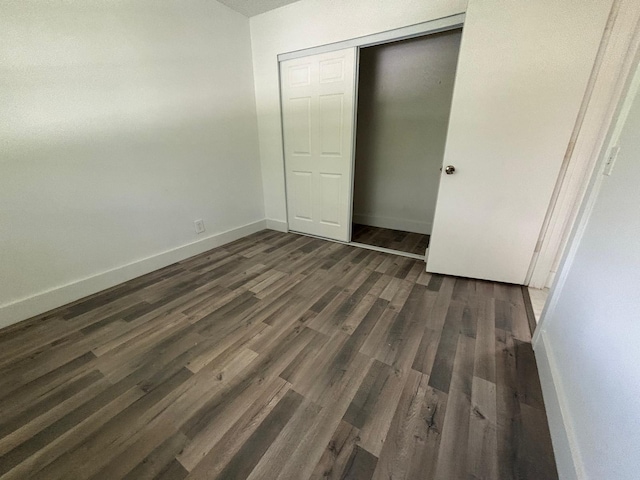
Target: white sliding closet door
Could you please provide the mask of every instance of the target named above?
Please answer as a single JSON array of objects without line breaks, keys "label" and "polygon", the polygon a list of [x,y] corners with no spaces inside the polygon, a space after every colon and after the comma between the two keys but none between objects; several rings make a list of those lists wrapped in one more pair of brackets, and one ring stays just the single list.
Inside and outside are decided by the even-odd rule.
[{"label": "white sliding closet door", "polygon": [[284,61],[280,65],[288,218],[289,230],[344,241],[350,241],[351,218],[351,194],[353,179],[353,159],[355,120],[356,48],[337,51]]}]

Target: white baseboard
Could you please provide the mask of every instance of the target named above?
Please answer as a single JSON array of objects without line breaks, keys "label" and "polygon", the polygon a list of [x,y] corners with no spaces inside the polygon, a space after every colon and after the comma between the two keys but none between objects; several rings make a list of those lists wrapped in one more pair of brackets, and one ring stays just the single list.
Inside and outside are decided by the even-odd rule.
[{"label": "white baseboard", "polygon": [[585,478],[583,473],[582,464],[567,409],[563,386],[559,378],[557,366],[552,350],[545,342],[545,334],[543,330],[535,346],[535,355],[539,373],[547,416],[559,478],[563,480],[581,480]]},{"label": "white baseboard", "polygon": [[430,235],[432,230],[432,222],[424,222],[408,219],[388,217],[354,213],[353,218],[354,223],[376,227],[412,232]]},{"label": "white baseboard", "polygon": [[266,228],[277,231],[282,232],[288,232],[288,224],[286,221],[271,219],[266,219]]},{"label": "white baseboard", "polygon": [[194,242],[135,261],[49,290],[0,306],[0,328],[16,323],[88,296],[185,259],[223,245],[267,228],[267,221],[261,220],[243,226],[209,236]]}]

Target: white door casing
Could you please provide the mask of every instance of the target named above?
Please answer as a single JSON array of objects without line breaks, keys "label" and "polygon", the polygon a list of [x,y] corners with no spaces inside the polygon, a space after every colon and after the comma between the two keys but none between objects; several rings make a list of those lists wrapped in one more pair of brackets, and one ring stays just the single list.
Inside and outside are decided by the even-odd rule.
[{"label": "white door casing", "polygon": [[288,221],[290,230],[346,242],[350,241],[355,119],[356,48],[340,50],[280,62],[281,97],[282,105]]}]

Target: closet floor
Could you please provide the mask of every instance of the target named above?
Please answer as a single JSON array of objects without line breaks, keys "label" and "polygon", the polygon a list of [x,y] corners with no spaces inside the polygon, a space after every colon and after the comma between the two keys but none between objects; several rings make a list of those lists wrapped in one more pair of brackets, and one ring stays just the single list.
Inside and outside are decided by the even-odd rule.
[{"label": "closet floor", "polygon": [[386,248],[419,255],[424,255],[429,243],[430,236],[428,235],[397,230],[362,225],[353,223],[352,232],[352,242],[360,243],[373,246]]}]

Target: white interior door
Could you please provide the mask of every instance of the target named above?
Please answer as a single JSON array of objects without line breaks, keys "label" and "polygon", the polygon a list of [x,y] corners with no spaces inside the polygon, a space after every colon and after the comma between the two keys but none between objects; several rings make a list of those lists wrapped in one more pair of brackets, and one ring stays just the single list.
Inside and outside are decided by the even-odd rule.
[{"label": "white interior door", "polygon": [[353,179],[353,157],[355,120],[356,48],[350,48],[337,51],[284,61],[280,65],[288,219],[290,230],[342,241],[350,241],[351,219],[351,195]]},{"label": "white interior door", "polygon": [[442,174],[427,262],[427,271],[518,284],[524,283],[557,178],[576,120],[609,12],[611,2],[584,2],[579,0],[523,2],[506,2],[499,0],[469,2],[458,63],[443,165],[453,165],[457,171],[451,175]]}]

